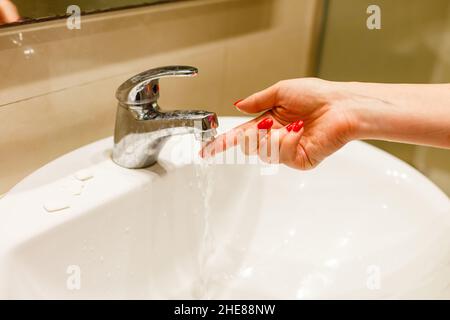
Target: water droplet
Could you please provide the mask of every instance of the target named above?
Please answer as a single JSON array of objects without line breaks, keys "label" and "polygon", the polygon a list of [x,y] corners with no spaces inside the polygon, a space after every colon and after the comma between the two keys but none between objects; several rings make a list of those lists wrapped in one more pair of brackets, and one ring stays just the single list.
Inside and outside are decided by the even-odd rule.
[{"label": "water droplet", "polygon": [[30,59],[34,54],[35,53],[34,49],[30,47],[31,48],[25,48],[23,51],[24,55],[26,59]]}]

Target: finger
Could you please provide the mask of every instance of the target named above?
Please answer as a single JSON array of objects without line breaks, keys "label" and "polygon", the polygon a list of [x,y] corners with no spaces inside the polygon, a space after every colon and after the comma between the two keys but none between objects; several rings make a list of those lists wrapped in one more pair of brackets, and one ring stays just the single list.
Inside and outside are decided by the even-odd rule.
[{"label": "finger", "polygon": [[5,23],[11,23],[20,20],[20,15],[19,17],[18,11],[16,7],[12,2],[8,1],[7,1],[0,4],[0,20]]},{"label": "finger", "polygon": [[274,120],[270,117],[266,117],[259,122],[258,122],[256,126],[252,126],[245,131],[240,142],[242,152],[246,155],[254,155],[258,153],[259,143],[271,130],[274,124]]},{"label": "finger", "polygon": [[277,96],[279,84],[275,84],[259,92],[253,94],[245,99],[241,100],[234,104],[240,110],[247,113],[257,113],[268,110],[276,106],[277,106]]},{"label": "finger", "polygon": [[304,150],[301,145],[301,138],[304,131],[303,124],[302,122],[296,125],[292,124],[291,128],[287,130],[286,129],[287,133],[280,143],[280,155],[279,153],[280,162],[285,164],[290,167],[298,169],[306,169],[310,166],[308,160],[308,158]]},{"label": "finger", "polygon": [[270,163],[279,163],[279,145],[281,137],[285,134],[283,133],[284,129],[281,130],[273,130],[262,139],[260,140],[259,145],[258,152],[258,156],[263,162]]},{"label": "finger", "polygon": [[258,131],[257,127],[253,126],[252,127],[244,131],[242,136],[239,142],[240,143],[241,151],[246,155],[253,155],[257,153],[258,147]]},{"label": "finger", "polygon": [[259,146],[259,141],[265,137],[270,131],[274,123],[273,119],[270,117],[266,117],[259,121],[256,126],[257,127],[253,126],[246,130],[244,134],[244,138],[241,142],[241,148],[244,154],[248,155],[252,155],[256,154]]},{"label": "finger", "polygon": [[293,162],[294,160],[296,149],[300,138],[303,133],[303,123],[301,120],[294,122],[279,130],[272,130],[265,138],[261,140],[258,151],[258,156],[263,162],[270,163],[282,163],[289,164]]},{"label": "finger", "polygon": [[263,127],[278,127],[282,125],[274,119],[270,113],[266,113],[245,123],[234,128],[226,133],[222,134],[218,136],[212,141],[202,148],[199,153],[201,157],[208,157],[218,153],[223,152],[230,148],[235,146],[241,142],[245,132],[251,128],[257,128],[259,124],[265,120]]}]

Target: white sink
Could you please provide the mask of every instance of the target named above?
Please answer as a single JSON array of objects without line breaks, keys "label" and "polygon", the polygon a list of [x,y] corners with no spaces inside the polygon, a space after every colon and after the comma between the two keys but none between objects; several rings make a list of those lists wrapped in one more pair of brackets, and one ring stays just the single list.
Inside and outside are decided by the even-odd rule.
[{"label": "white sink", "polygon": [[[192,164],[198,160],[192,135],[171,138],[161,153],[160,164],[148,169],[132,170],[121,168],[110,160],[112,140],[108,138],[76,150],[39,169],[21,182],[0,201],[0,298],[213,298],[298,299],[319,298],[450,298],[450,203],[448,197],[422,175],[401,161],[363,142],[352,142],[328,159],[315,170],[304,172],[285,167],[254,164]],[[220,132],[247,120],[243,118],[220,118]],[[70,207],[54,212],[45,210],[56,199]],[[93,178],[80,182],[72,176],[82,168]]]}]

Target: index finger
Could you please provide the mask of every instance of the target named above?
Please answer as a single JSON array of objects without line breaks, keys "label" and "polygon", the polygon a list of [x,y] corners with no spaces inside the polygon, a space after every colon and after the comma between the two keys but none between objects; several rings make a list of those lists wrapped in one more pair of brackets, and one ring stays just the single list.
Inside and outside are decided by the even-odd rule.
[{"label": "index finger", "polygon": [[229,131],[218,136],[212,141],[208,143],[201,149],[200,154],[201,157],[207,157],[212,156],[217,153],[223,152],[232,147],[236,146],[239,142],[239,136],[246,130],[254,126],[264,118],[271,118],[273,121],[273,127],[279,127],[280,125],[273,117],[269,111],[257,117],[234,128]]}]

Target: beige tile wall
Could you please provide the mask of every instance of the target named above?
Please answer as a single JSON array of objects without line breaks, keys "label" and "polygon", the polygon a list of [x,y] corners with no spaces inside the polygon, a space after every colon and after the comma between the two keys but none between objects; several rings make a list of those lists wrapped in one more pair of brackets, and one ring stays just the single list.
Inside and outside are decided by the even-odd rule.
[{"label": "beige tile wall", "polygon": [[[365,24],[367,15],[366,8],[375,2],[370,0],[330,0],[319,76],[328,79],[346,81],[357,81],[423,83],[450,82],[450,2],[446,0],[425,1],[421,0],[376,0],[381,9],[382,25],[381,30],[368,30]],[[450,196],[450,150],[379,141],[374,141],[374,145],[387,151],[409,163],[426,175]]]},{"label": "beige tile wall", "polygon": [[120,83],[136,73],[152,67],[171,64],[190,64],[200,68],[200,76],[192,79],[166,79],[161,82],[161,105],[180,108],[197,107],[215,111],[220,115],[237,114],[231,103],[280,79],[310,75],[314,67],[318,22],[322,1],[314,0],[197,0],[83,17],[81,30],[67,30],[64,20],[26,26],[0,29],[0,193],[5,192],[26,175],[58,156],[83,145],[112,134],[116,103],[113,93]]}]

